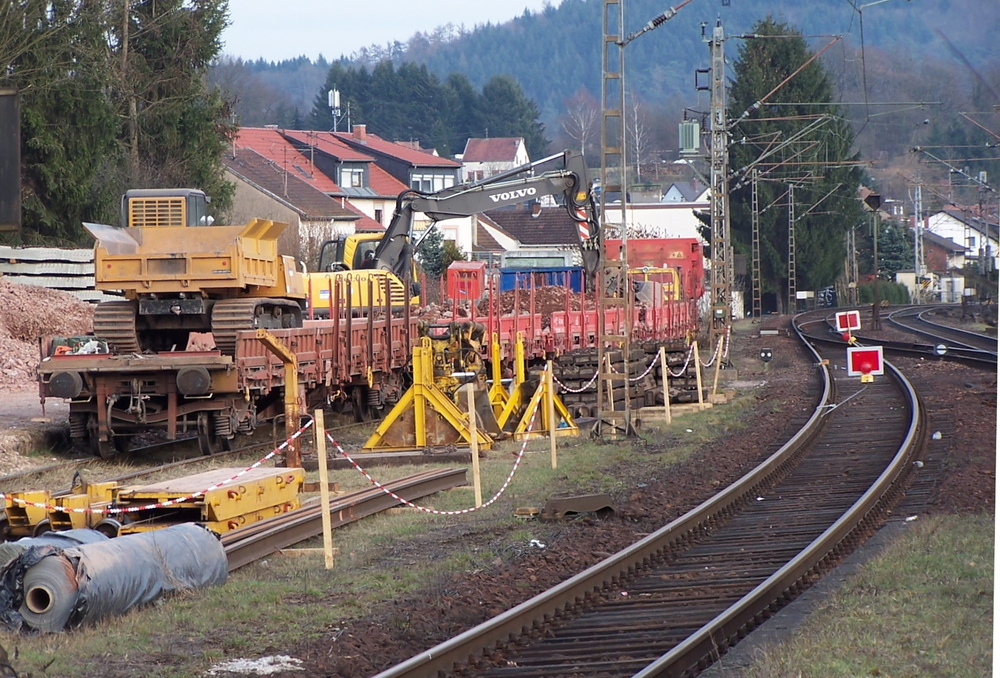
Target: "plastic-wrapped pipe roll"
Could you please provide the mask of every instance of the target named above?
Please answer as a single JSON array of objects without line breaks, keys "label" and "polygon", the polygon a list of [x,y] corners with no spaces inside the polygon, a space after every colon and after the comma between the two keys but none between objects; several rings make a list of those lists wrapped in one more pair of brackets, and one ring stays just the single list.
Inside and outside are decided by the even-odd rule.
[{"label": "plastic-wrapped pipe roll", "polygon": [[175,590],[199,588],[226,583],[228,564],[221,542],[214,534],[196,524],[185,524],[83,545],[44,557],[24,573],[23,603],[19,611],[26,625],[41,631],[57,631],[66,626],[75,626],[125,612],[132,607],[153,601],[161,595]]},{"label": "plastic-wrapped pipe roll", "polygon": [[76,605],[79,593],[75,574],[72,563],[67,559],[58,555],[52,555],[44,558],[26,571],[24,578],[24,600],[20,612],[25,624],[39,631],[48,632],[60,631],[65,627]]}]

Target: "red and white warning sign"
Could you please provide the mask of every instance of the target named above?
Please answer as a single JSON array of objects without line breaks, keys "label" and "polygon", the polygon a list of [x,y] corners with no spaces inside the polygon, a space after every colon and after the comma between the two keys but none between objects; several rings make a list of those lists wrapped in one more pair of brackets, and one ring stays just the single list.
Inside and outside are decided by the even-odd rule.
[{"label": "red and white warning sign", "polygon": [[835,314],[836,324],[836,329],[840,332],[846,332],[861,329],[861,314],[859,310],[853,310],[851,311],[839,312]]},{"label": "red and white warning sign", "polygon": [[847,366],[848,376],[878,376],[884,374],[883,350],[882,346],[867,347],[851,346],[847,348]]}]

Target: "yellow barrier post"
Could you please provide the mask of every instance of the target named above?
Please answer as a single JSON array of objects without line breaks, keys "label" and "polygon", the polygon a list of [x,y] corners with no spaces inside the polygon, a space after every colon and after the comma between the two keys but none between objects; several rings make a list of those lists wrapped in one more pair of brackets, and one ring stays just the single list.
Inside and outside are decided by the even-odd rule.
[{"label": "yellow barrier post", "polygon": [[670,406],[669,388],[668,384],[669,380],[669,373],[667,364],[665,347],[661,346],[659,354],[661,365],[665,419],[665,423],[668,425],[672,424],[672,416]]},{"label": "yellow barrier post", "polygon": [[722,356],[723,337],[720,336],[717,348],[716,361],[714,372],[712,393],[713,397],[717,392],[717,388],[720,370],[723,357]]},{"label": "yellow barrier post", "polygon": [[698,397],[699,409],[704,409],[704,400],[702,378],[700,358],[697,341],[692,343],[693,349],[693,357],[696,369],[696,382],[698,393]]},{"label": "yellow barrier post", "polygon": [[326,441],[324,414],[320,408],[314,412],[317,458],[319,471],[321,504],[321,521],[323,533],[323,547],[325,562],[325,569],[330,570],[334,568],[334,561],[332,539],[332,528],[330,510],[330,494],[327,461]]},{"label": "yellow barrier post", "polygon": [[466,388],[468,400],[469,432],[470,448],[473,476],[473,482],[476,507],[482,507],[482,493],[478,447],[477,425],[475,404],[474,387],[473,383],[468,383]]},{"label": "yellow barrier post", "polygon": [[546,405],[549,428],[551,466],[552,470],[557,468],[556,430],[557,426],[555,411],[554,373],[552,360],[547,360],[546,382],[547,386]]}]

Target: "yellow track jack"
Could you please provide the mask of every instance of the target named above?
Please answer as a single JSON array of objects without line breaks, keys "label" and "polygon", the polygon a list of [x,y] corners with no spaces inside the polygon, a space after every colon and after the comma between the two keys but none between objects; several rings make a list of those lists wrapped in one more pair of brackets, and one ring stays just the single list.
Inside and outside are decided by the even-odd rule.
[{"label": "yellow track jack", "polygon": [[413,384],[380,424],[362,448],[367,452],[404,451],[454,445],[471,445],[472,435],[477,435],[479,448],[488,449],[492,447],[493,440],[478,426],[471,432],[469,418],[434,382],[434,353],[430,339],[424,336],[413,350]]}]

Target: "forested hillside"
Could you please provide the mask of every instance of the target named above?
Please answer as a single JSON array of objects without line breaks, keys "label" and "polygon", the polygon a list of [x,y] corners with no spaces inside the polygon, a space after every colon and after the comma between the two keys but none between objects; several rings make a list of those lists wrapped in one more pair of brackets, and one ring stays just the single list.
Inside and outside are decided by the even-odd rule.
[{"label": "forested hillside", "polygon": [[[673,19],[631,43],[626,52],[630,115],[641,130],[635,133],[637,156],[668,155],[676,149],[676,125],[686,107],[704,111],[708,95],[696,91],[694,69],[708,67],[708,51],[700,27],[722,21],[728,37],[727,53],[731,62],[754,23],[771,14],[802,32],[814,51],[840,37],[821,57],[834,79],[836,100],[849,104],[844,108],[860,135],[857,143],[864,156],[883,161],[903,155],[915,144],[978,143],[980,134],[970,123],[956,122],[958,111],[988,110],[1000,101],[1000,64],[993,42],[1000,29],[1000,2],[977,0],[890,0],[870,6],[849,0],[742,0],[724,3],[717,0],[696,0],[682,8]],[[589,147],[596,143],[593,118],[600,99],[601,0],[564,0],[504,23],[472,27],[445,25],[431,33],[416,33],[406,42],[389,42],[337,57],[338,67],[372,70],[388,59],[399,69],[404,63],[422,65],[442,83],[457,72],[477,90],[498,75],[510,75],[539,111],[546,135],[556,147]],[[292,127],[307,126],[333,64],[322,59],[316,64],[303,57],[274,64],[223,59],[213,71],[213,81],[239,93],[236,109],[244,125],[273,123]],[[627,1],[626,29],[634,31],[667,8],[660,0]],[[490,132],[483,125],[467,133],[484,136]],[[908,105],[883,106],[883,102],[912,102]],[[420,140],[428,146],[441,144],[429,138]],[[366,123],[363,114],[352,122]],[[451,140],[452,152],[461,140]]]},{"label": "forested hillside", "polygon": [[[582,87],[598,97],[600,89],[601,0],[562,0],[537,13],[528,12],[509,22],[471,27],[446,25],[431,33],[417,33],[407,41],[373,45],[350,55],[335,55],[338,60],[370,68],[384,59],[422,63],[443,80],[453,72],[462,72],[478,89],[497,73],[514,76],[528,97],[536,102],[546,122],[552,122],[564,108],[563,101]],[[712,25],[720,18],[730,37],[746,32],[756,22],[771,13],[809,35],[842,35],[844,39],[827,58],[848,63],[859,73],[862,64],[854,52],[861,45],[860,15],[847,0],[742,0],[725,4],[715,0],[697,0],[681,9],[672,20],[630,44],[627,55],[629,84],[646,103],[694,100],[693,69],[707,67],[708,52],[701,35],[701,23]],[[997,63],[994,39],[1000,26],[1000,7],[996,2],[979,0],[893,0],[863,9],[864,43],[873,52],[892,56],[895,62],[944,60],[957,69],[964,70],[955,48],[975,69]],[[321,86],[328,65],[324,59],[314,66],[305,57],[276,63],[242,62],[263,82],[289,93],[287,104],[304,111],[311,106],[313,93],[303,96],[302,88]],[[658,0],[634,0],[626,3],[628,31],[636,30],[667,7]],[[810,42],[825,43],[821,37]]]}]

